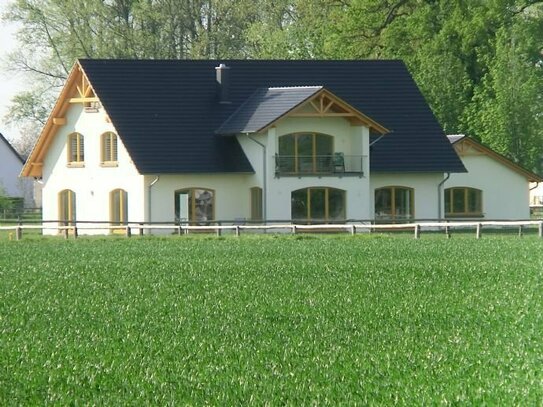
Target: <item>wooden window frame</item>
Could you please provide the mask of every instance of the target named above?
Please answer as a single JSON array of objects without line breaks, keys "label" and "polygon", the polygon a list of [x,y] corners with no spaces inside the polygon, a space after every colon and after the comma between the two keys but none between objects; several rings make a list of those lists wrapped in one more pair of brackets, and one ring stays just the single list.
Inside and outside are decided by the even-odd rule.
[{"label": "wooden window frame", "polygon": [[[338,191],[343,194],[343,220],[347,219],[346,218],[347,209],[346,205],[347,201],[346,197],[347,191],[342,189],[331,187],[312,187],[302,188],[295,190],[291,192],[291,198],[293,193],[301,191],[305,191],[306,193],[307,202],[306,217],[302,219],[293,219],[292,214],[292,203],[291,206],[291,219],[294,221],[305,221],[309,222],[316,221],[325,221],[323,222],[335,221],[330,219],[330,198],[329,196],[330,190]],[[323,219],[315,219],[311,218],[311,190],[324,190],[325,194],[324,201],[324,215],[325,215]]]},{"label": "wooden window frame", "polygon": [[[295,133],[290,133],[279,136],[278,139],[277,151],[279,151],[281,142],[284,138],[290,137],[294,137],[294,170],[291,174],[318,173],[323,171],[318,171],[319,169],[317,162],[317,136],[323,136],[329,138],[331,141],[331,150],[330,155],[333,157],[335,150],[335,137],[329,134],[317,132],[293,132]],[[312,139],[311,144],[312,154],[311,152],[312,162],[312,171],[310,172],[300,171],[299,167],[300,161],[300,156],[298,152],[298,139],[305,135],[311,135]],[[278,155],[281,157],[281,154]]]},{"label": "wooden window frame", "polygon": [[[83,167],[85,158],[84,149],[85,149],[84,142],[84,137],[81,133],[75,132],[68,135],[67,142],[67,165],[70,167]],[[72,150],[72,143],[75,142],[75,157]]]},{"label": "wooden window frame", "polygon": [[[58,215],[59,222],[64,226],[75,226],[76,221],[76,206],[77,202],[76,197],[76,193],[72,190],[68,189],[64,189],[58,193]],[[67,212],[67,217],[64,216],[65,212]]]},{"label": "wooden window frame", "polygon": [[[118,167],[118,136],[113,132],[106,132],[101,135],[101,166],[106,167]],[[109,158],[107,155],[107,145],[109,142]]]},{"label": "wooden window frame", "polygon": [[201,190],[210,192],[212,196],[211,204],[212,206],[212,218],[205,221],[207,223],[214,222],[216,218],[216,193],[214,189],[207,188],[203,187],[190,187],[188,188],[184,188],[178,189],[174,191],[174,204],[176,221],[180,221],[177,218],[177,199],[178,195],[184,193],[188,193],[190,197],[190,208],[189,215],[192,215],[192,219],[188,219],[188,223],[191,225],[194,224],[198,224],[199,221],[194,218],[196,210],[195,190]]},{"label": "wooden window frame", "polygon": [[[483,210],[483,191],[477,188],[460,186],[454,186],[456,187],[451,187],[444,190],[444,206],[447,207],[447,201],[448,199],[449,212],[445,212],[445,218],[466,217],[475,217],[477,218],[484,217]],[[463,191],[463,212],[455,212],[453,206],[454,199],[453,195],[455,191]],[[469,191],[475,191],[478,195],[478,202],[480,207],[475,211],[469,211]]]},{"label": "wooden window frame", "polygon": [[251,221],[263,221],[263,189],[257,186],[250,188]]},{"label": "wooden window frame", "polygon": [[[113,226],[120,226],[127,225],[128,221],[128,195],[127,191],[121,188],[118,188],[111,191],[109,195],[109,199],[110,219],[110,224]],[[115,208],[114,202],[117,194],[119,194],[119,208]],[[114,219],[115,215],[116,209],[118,209],[119,215],[119,219]]]},{"label": "wooden window frame", "polygon": [[[377,218],[376,201],[375,197],[378,191],[386,190],[390,190],[391,202],[391,214],[385,217],[381,217],[377,220],[382,221],[389,221],[395,222],[399,220],[403,221],[407,221],[415,219],[415,207],[414,203],[415,199],[415,188],[398,185],[393,185],[391,186],[386,186],[374,189],[374,218],[378,219]],[[400,218],[396,213],[396,192],[399,190],[406,190],[410,193],[409,197],[410,213],[408,218]]]}]

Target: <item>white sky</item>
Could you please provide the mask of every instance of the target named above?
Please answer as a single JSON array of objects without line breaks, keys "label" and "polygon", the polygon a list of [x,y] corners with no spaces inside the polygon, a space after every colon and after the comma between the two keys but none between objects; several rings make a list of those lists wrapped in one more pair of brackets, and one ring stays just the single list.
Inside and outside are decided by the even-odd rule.
[{"label": "white sky", "polygon": [[[19,132],[16,126],[7,126],[4,116],[7,112],[8,105],[12,97],[17,93],[25,89],[24,81],[21,75],[17,75],[12,72],[9,72],[5,69],[7,54],[11,51],[16,48],[17,44],[14,34],[15,34],[17,27],[4,21],[0,21],[0,132],[7,138],[12,140],[19,136]],[[0,0],[0,16],[5,12],[7,5],[11,0]]]}]

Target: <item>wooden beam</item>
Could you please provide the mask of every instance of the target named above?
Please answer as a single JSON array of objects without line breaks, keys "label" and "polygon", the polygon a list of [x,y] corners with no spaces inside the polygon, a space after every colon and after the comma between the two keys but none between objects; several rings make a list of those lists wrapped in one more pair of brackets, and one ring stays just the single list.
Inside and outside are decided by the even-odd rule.
[{"label": "wooden beam", "polygon": [[71,98],[69,99],[69,103],[82,103],[93,102],[97,102],[100,100],[96,97],[82,97],[84,98],[78,97],[80,98]]},{"label": "wooden beam", "polygon": [[53,124],[58,126],[65,125],[66,123],[66,118],[62,117],[54,117],[53,120]]}]

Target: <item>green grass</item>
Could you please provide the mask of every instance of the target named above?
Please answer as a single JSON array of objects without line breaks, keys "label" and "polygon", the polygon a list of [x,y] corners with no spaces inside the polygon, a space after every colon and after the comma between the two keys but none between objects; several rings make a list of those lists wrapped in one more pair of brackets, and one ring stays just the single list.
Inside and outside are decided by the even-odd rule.
[{"label": "green grass", "polygon": [[543,241],[532,235],[521,239],[509,236],[483,238],[430,236],[417,240],[404,236],[297,236],[187,237],[154,238],[30,239],[17,242],[0,240],[0,405],[153,405],[322,404],[423,405],[436,404],[495,405],[542,405],[543,397]]}]

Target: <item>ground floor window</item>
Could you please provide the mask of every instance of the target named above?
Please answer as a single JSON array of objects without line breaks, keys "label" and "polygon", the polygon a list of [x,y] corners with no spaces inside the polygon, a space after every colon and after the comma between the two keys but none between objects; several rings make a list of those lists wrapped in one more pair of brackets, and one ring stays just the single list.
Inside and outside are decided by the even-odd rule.
[{"label": "ground floor window", "polygon": [[345,191],[339,189],[324,187],[313,187],[296,190],[291,193],[291,217],[293,221],[342,221],[346,219]]},{"label": "ground floor window", "polygon": [[482,216],[482,191],[478,189],[466,187],[456,187],[445,189],[445,197],[444,201],[445,205],[445,217],[464,216],[478,216],[478,217]]},{"label": "ground floor window", "polygon": [[258,187],[254,187],[250,189],[251,195],[251,220],[255,221],[259,221],[263,219],[263,197],[262,188]]},{"label": "ground floor window", "polygon": [[122,189],[117,189],[110,192],[110,220],[113,225],[123,225],[127,223],[128,219],[128,199],[127,192]]},{"label": "ground floor window", "polygon": [[375,220],[399,221],[414,219],[414,191],[412,188],[397,186],[391,186],[380,188],[375,190]]},{"label": "ground floor window", "polygon": [[215,218],[214,212],[215,206],[214,198],[215,194],[213,190],[201,188],[188,188],[175,191],[174,195],[175,199],[175,216],[177,222],[189,222],[191,223],[205,225],[214,220]]},{"label": "ground floor window", "polygon": [[59,193],[59,220],[63,225],[68,226],[73,226],[76,220],[76,195],[74,191],[70,190],[64,190]]}]

